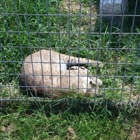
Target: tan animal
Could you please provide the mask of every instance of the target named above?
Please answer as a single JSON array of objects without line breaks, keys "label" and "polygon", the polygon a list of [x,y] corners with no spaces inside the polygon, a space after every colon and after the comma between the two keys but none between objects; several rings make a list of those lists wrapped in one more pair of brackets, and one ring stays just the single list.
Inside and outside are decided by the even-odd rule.
[{"label": "tan animal", "polygon": [[[22,67],[21,70],[20,79],[21,85],[25,91],[29,90],[33,92],[37,95],[42,95],[46,96],[50,98],[57,98],[61,96],[62,95],[69,94],[71,90],[73,90],[80,94],[91,96],[98,92],[98,89],[102,82],[101,80],[94,77],[89,76],[89,72],[88,71],[85,67],[81,67],[75,66],[73,65],[89,65],[102,67],[102,63],[98,61],[99,62],[84,58],[79,58],[70,56],[56,52],[55,51],[50,49],[51,50],[42,50],[32,54],[26,57]],[[67,68],[68,66],[72,66],[68,69]],[[91,86],[94,85],[95,87]]]}]

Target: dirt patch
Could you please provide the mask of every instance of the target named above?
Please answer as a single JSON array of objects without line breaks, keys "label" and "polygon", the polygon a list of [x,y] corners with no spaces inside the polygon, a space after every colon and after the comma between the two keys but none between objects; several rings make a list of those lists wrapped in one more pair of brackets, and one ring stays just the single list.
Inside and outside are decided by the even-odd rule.
[{"label": "dirt patch", "polygon": [[7,97],[18,97],[19,95],[19,91],[18,86],[10,84],[5,84],[7,85],[2,85],[1,87],[1,91],[2,93],[0,97],[0,98]]},{"label": "dirt patch", "polygon": [[[70,2],[67,0],[63,0],[60,4],[60,13],[62,12],[63,14],[63,11],[67,12],[67,14],[82,14],[81,22],[82,26],[81,27],[81,31],[85,29],[87,26],[88,28],[88,24],[90,24],[95,25],[97,18],[97,6],[94,4],[91,5],[89,4],[82,3],[72,0]],[[79,18],[78,16],[77,18]]]},{"label": "dirt patch", "polygon": [[133,140],[140,140],[140,122],[135,122],[135,123],[132,128],[131,130],[130,139]]},{"label": "dirt patch", "polygon": [[72,140],[76,139],[77,136],[74,130],[71,126],[69,126],[67,132],[68,130],[67,134],[66,138],[68,139],[66,140]]},{"label": "dirt patch", "polygon": [[4,133],[12,133],[14,129],[15,128],[11,125],[7,125],[9,126],[3,126],[1,127],[1,131]]},{"label": "dirt patch", "polygon": [[60,11],[65,11],[69,13],[70,14],[79,14],[77,13],[84,14],[91,14],[96,15],[97,13],[97,6],[95,4],[91,4],[93,5],[83,3],[77,2],[73,0],[70,1],[70,2],[67,0],[63,0],[60,4]]},{"label": "dirt patch", "polygon": [[[133,102],[135,102],[139,101],[139,98],[138,89],[130,87],[132,86],[130,85],[128,85],[122,86],[122,82],[119,86],[120,89],[123,89],[123,93],[125,94],[123,94],[125,98],[125,100],[129,100]],[[131,88],[132,88],[132,89],[131,90]]]}]

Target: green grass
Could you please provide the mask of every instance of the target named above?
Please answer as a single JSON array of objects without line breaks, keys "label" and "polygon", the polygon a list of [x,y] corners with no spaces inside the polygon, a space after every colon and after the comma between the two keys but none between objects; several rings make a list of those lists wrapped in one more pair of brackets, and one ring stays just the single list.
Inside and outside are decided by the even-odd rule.
[{"label": "green grass", "polygon": [[130,136],[132,129],[132,125],[134,122],[134,118],[132,119],[133,115],[125,114],[117,112],[112,112],[109,108],[105,107],[103,108],[99,107],[95,109],[96,107],[88,106],[86,111],[84,107],[76,108],[79,106],[67,106],[66,111],[57,110],[57,114],[55,113],[53,108],[46,106],[41,105],[40,109],[35,107],[32,109],[26,104],[18,104],[15,109],[11,104],[4,110],[1,109],[0,116],[1,123],[0,126],[1,130],[0,131],[0,139],[5,139],[15,140],[13,139],[22,140],[27,139],[32,140],[36,139],[37,140],[43,139],[44,140],[48,140],[52,139],[57,140],[73,139],[78,140],[82,139],[95,140],[102,140],[113,139],[118,140],[122,139],[122,140],[127,138],[131,140]]},{"label": "green grass", "polygon": [[[91,4],[90,0],[81,0],[82,4],[81,13],[82,11],[83,16],[79,16],[79,0],[73,0],[72,8],[70,12],[73,15],[68,15],[67,1],[63,0],[58,1],[54,0],[49,0],[46,4],[46,0],[28,0],[25,2],[21,0],[3,1],[0,1],[0,13],[0,93],[0,97],[8,97],[24,98],[25,96],[20,93],[19,87],[19,75],[22,62],[26,56],[40,49],[52,47],[55,50],[67,54],[69,53],[74,56],[87,57],[91,59],[99,59],[103,62],[104,66],[101,70],[90,67],[90,72],[95,76],[97,71],[99,76],[102,80],[104,85],[100,89],[100,93],[106,98],[116,101],[132,100],[137,101],[140,90],[140,79],[139,75],[140,69],[140,53],[138,49],[140,37],[139,35],[140,29],[139,17],[136,17],[134,26],[132,29],[132,18],[126,17],[122,28],[122,33],[130,33],[131,31],[136,34],[120,34],[120,27],[113,27],[112,29],[105,23],[102,24],[102,28],[100,28],[99,17],[93,16],[91,20],[89,13]],[[95,112],[92,110],[89,112],[79,112],[77,115],[68,110],[56,114],[52,112],[50,116],[46,116],[44,108],[42,106],[40,110],[28,111],[28,107],[19,105],[16,110],[9,106],[9,108],[0,112],[0,139],[57,139],[71,139],[68,133],[68,127],[72,127],[76,134],[76,139],[100,139],[98,140],[107,139],[125,139],[130,131],[133,121],[134,121],[120,113],[116,117],[109,111],[103,108],[101,111]],[[92,2],[93,6],[92,14],[97,14],[99,0],[97,0]],[[129,13],[133,15],[134,3],[132,1],[130,8]],[[140,11],[136,10],[136,14],[139,15]],[[98,33],[102,31],[102,35]],[[59,16],[58,13],[62,13]],[[81,108],[79,105],[77,108]]]}]

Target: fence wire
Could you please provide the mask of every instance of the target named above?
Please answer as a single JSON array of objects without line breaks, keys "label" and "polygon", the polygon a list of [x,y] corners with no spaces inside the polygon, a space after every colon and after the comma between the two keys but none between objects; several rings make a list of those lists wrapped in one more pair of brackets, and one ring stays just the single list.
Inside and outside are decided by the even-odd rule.
[{"label": "fence wire", "polygon": [[[2,0],[0,4],[0,76],[0,101],[10,101],[14,100],[23,101],[28,98],[31,99],[36,100],[39,95],[37,90],[35,93],[35,98],[30,98],[29,95],[31,93],[29,89],[33,88],[37,88],[36,81],[33,82],[32,85],[28,85],[26,77],[23,85],[20,84],[20,78],[21,68],[26,57],[31,54],[40,51],[40,61],[35,61],[32,54],[28,63],[33,73],[27,73],[34,77],[42,75],[42,87],[46,89],[44,78],[43,76],[50,76],[51,83],[48,87],[52,90],[51,94],[53,95],[54,89],[60,88],[61,89],[72,89],[71,82],[74,77],[78,77],[77,85],[77,89],[80,90],[81,79],[86,77],[80,74],[81,58],[87,58],[86,68],[91,72],[87,72],[86,81],[86,92],[88,87],[88,74],[93,75],[97,84],[97,78],[101,79],[103,83],[99,88],[98,94],[104,99],[109,99],[116,102],[123,102],[127,103],[131,101],[137,104],[139,103],[140,95],[140,39],[140,20],[139,22],[140,12],[139,8],[140,4],[139,0],[133,1],[128,1],[127,12],[124,11],[124,7],[119,7],[122,13],[117,15],[115,12],[115,0],[113,3],[111,13],[103,13],[102,9],[104,8],[102,3],[106,1],[76,0],[60,0],[58,1],[54,0],[46,1],[48,0],[22,1],[8,1]],[[45,62],[43,58],[42,49],[52,49],[58,52],[58,59],[54,62],[50,61],[54,58],[53,53],[49,51],[50,62]],[[61,70],[65,64],[70,65],[67,71],[68,86],[63,88],[62,84],[63,71]],[[74,65],[78,66],[78,72],[76,76],[71,76],[71,72],[70,67]],[[60,69],[59,74],[53,74],[53,63],[55,63]],[[42,70],[39,74],[34,69],[35,62],[39,64]],[[50,73],[44,73],[44,64],[50,64]],[[54,81],[54,76],[59,77],[59,86],[55,87]],[[72,56],[77,57],[77,62],[76,64],[69,62]],[[96,67],[90,66],[90,60],[97,60]],[[67,63],[63,62],[62,54],[67,54]],[[103,67],[99,68],[99,61],[103,62]],[[20,89],[25,86],[25,90],[24,94]],[[99,96],[94,96],[94,101],[98,100]],[[43,98],[47,94],[43,89]]]}]

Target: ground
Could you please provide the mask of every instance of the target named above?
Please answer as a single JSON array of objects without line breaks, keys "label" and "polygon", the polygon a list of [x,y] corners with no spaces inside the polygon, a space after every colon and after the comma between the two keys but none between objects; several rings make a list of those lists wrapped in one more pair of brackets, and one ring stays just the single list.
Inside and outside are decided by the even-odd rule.
[{"label": "ground", "polygon": [[[87,57],[91,59],[103,61],[104,67],[101,69],[89,67],[89,71],[94,75],[98,75],[103,81],[103,85],[100,89],[100,93],[105,99],[109,99],[115,102],[139,101],[140,87],[140,79],[139,75],[140,67],[139,42],[140,38],[139,34],[140,30],[139,18],[140,10],[136,10],[136,16],[127,16],[122,22],[122,26],[108,26],[105,22],[101,22],[101,19],[98,13],[99,0],[92,1],[88,0],[81,0],[81,5],[78,0],[73,0],[69,3],[65,0],[55,1],[57,0],[44,1],[46,0],[31,1],[29,0],[25,2],[21,1],[13,1],[5,0],[0,3],[0,30],[0,92],[0,98],[8,98],[27,99],[20,91],[19,86],[19,76],[22,63],[27,55],[38,50],[51,47],[55,50],[67,54],[69,53],[74,56]],[[42,110],[28,111],[26,111],[31,109],[20,105],[15,110],[11,104],[8,109],[0,108],[0,115],[1,125],[0,137],[7,139],[20,139],[24,139],[28,137],[31,139],[79,139],[89,139],[89,135],[94,139],[100,138],[100,139],[123,139],[129,136],[129,139],[139,139],[139,117],[132,119],[134,117],[124,117],[125,113],[121,112],[115,116],[111,111],[106,108],[102,108],[100,112],[95,112],[92,110],[88,113],[80,111],[78,115],[72,114],[67,110],[62,113],[54,114],[53,112],[50,117],[46,116],[46,111],[41,107]],[[131,2],[130,6],[129,15],[134,13],[135,2]],[[113,117],[108,117],[108,115],[112,115]],[[96,96],[94,100],[98,99]],[[80,16],[79,13],[83,13]]]}]

